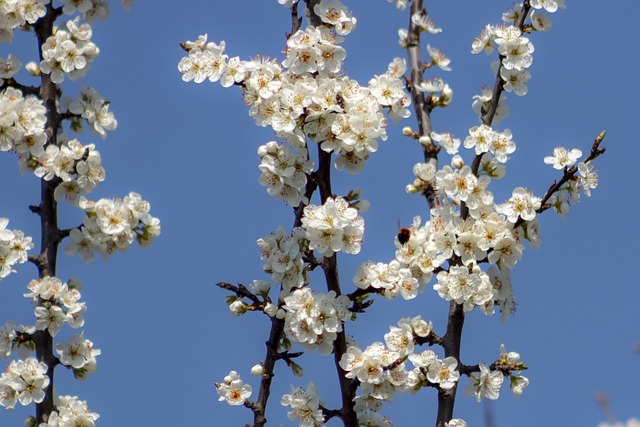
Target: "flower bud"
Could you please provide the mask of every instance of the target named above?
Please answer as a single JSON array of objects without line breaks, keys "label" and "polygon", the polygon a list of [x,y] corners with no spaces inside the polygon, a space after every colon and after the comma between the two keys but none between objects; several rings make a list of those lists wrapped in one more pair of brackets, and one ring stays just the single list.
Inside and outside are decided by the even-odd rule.
[{"label": "flower bud", "polygon": [[41,75],[41,71],[39,67],[35,62],[31,61],[25,65],[25,68],[30,75],[34,77],[38,77]]},{"label": "flower bud", "polygon": [[432,142],[431,138],[427,135],[421,135],[418,140],[420,144],[426,147],[432,144]]},{"label": "flower bud", "polygon": [[442,107],[446,107],[447,106],[451,103],[452,99],[453,93],[452,89],[447,85],[445,83],[445,86],[441,94],[439,101],[438,106]]},{"label": "flower bud", "polygon": [[251,368],[251,374],[255,376],[263,376],[264,372],[264,368],[262,364],[260,363],[258,363]]},{"label": "flower bud", "polygon": [[411,325],[415,334],[420,337],[427,337],[431,333],[432,329],[432,323],[424,320],[420,318],[415,318],[411,320]]},{"label": "flower bud", "polygon": [[267,303],[265,307],[264,308],[264,312],[271,317],[277,316],[276,315],[278,310],[278,306],[272,303]]},{"label": "flower bud", "polygon": [[407,126],[402,128],[402,133],[405,136],[413,136],[414,132],[411,127]]},{"label": "flower bud", "polygon": [[294,362],[291,362],[291,368],[294,375],[298,377],[302,377],[304,374],[303,368],[299,365]]},{"label": "flower bud", "polygon": [[229,309],[230,309],[232,315],[238,316],[242,315],[246,312],[247,308],[246,304],[240,300],[236,300],[229,305]]},{"label": "flower bud", "polygon": [[464,166],[464,162],[463,158],[459,155],[454,155],[452,158],[451,163],[452,167],[453,167],[458,170],[459,170]]},{"label": "flower bud", "polygon": [[229,375],[225,376],[223,380],[224,384],[229,385],[236,379],[238,378],[238,375],[236,371],[230,371]]}]

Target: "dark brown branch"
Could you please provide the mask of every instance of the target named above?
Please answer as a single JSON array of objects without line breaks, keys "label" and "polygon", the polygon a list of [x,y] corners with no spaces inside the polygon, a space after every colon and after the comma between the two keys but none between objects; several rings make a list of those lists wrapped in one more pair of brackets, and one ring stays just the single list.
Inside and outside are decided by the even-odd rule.
[{"label": "dark brown branch", "polygon": [[280,319],[273,317],[271,318],[271,328],[269,338],[265,344],[267,349],[265,359],[263,363],[264,373],[261,380],[258,397],[256,402],[253,407],[254,417],[254,422],[253,426],[258,427],[264,426],[267,421],[265,415],[267,404],[271,390],[271,385],[274,374],[275,363],[278,359],[278,347],[284,335],[284,319]]},{"label": "dark brown branch", "polygon": [[[454,357],[460,365],[460,351],[462,331],[465,317],[462,305],[457,304],[451,300],[449,310],[447,330],[440,344],[443,348],[445,353],[445,357]],[[439,389],[438,394],[438,406],[437,419],[436,423],[437,427],[444,427],[445,423],[449,421],[453,418],[453,413],[457,388],[458,383],[448,390]]]},{"label": "dark brown branch", "polygon": [[244,285],[240,284],[237,286],[224,282],[220,282],[215,284],[216,286],[234,293],[240,298],[246,298],[252,301],[253,304],[256,309],[261,309],[264,305],[263,301],[262,301],[254,294],[247,289]]},{"label": "dark brown branch", "polygon": [[[55,178],[50,181],[41,180],[41,202],[37,211],[41,220],[41,251],[37,265],[40,279],[47,276],[55,276],[56,270],[58,248],[61,238],[61,234],[57,224],[57,203],[54,197],[54,191],[60,180]],[[36,355],[39,361],[44,362],[47,366],[47,375],[50,381],[45,391],[44,400],[36,405],[36,425],[47,421],[50,414],[54,409],[54,370],[57,360],[53,352],[53,340],[48,331],[36,331],[33,337],[36,347]],[[46,109],[46,115],[47,119],[45,131],[47,138],[47,145],[57,145],[57,138],[60,125],[60,119],[57,109],[57,99],[59,95],[59,89],[51,80],[50,75],[42,73],[39,95]],[[56,10],[50,3],[46,5],[46,15],[37,21],[34,27],[37,38],[39,55],[42,60],[42,52],[40,48],[53,33],[54,20],[61,14],[61,9]]]},{"label": "dark brown branch", "polygon": [[[553,182],[541,200],[541,207],[535,211],[538,213],[542,213],[553,206],[548,204],[548,202],[551,197],[563,187],[563,185],[573,179],[578,171],[578,166],[573,166],[569,168],[565,167],[561,179]],[[606,132],[602,131],[595,139],[588,157],[584,161],[585,164],[590,162],[596,159],[606,151],[606,148],[601,148],[600,144],[604,138]],[[518,218],[513,228],[516,228],[525,222],[522,218]]]},{"label": "dark brown branch", "polygon": [[1,91],[9,87],[12,87],[21,91],[25,95],[31,95],[39,97],[40,93],[40,89],[39,87],[23,85],[17,82],[14,78],[9,78],[11,79],[6,79],[4,83],[0,87],[0,91]]},{"label": "dark brown branch", "polygon": [[[510,376],[513,372],[518,372],[529,369],[521,362],[514,364],[505,364],[500,360],[499,360],[489,365],[489,369],[492,371],[499,371],[506,377]],[[462,375],[470,376],[470,374],[481,371],[480,369],[480,365],[460,365],[458,369],[459,373]]]},{"label": "dark brown branch", "polygon": [[[354,409],[354,401],[357,385],[352,379],[346,378],[346,373],[342,368],[339,363],[342,357],[346,353],[347,347],[344,326],[342,331],[338,333],[333,344],[334,354],[334,362],[338,375],[338,379],[340,386],[342,402],[342,407],[339,415],[345,427],[357,426],[357,415]],[[319,162],[317,174],[318,178],[318,184],[322,204],[324,204],[329,197],[332,197],[331,182],[331,153],[326,153],[318,144]],[[342,295],[339,278],[337,259],[337,254],[335,253],[330,257],[325,257],[322,261],[321,266],[324,273],[328,291],[334,291],[336,296]]]},{"label": "dark brown branch", "polygon": [[[407,85],[411,94],[419,130],[419,136],[430,136],[432,129],[431,117],[430,116],[433,106],[425,98],[424,93],[418,90],[423,79],[424,68],[421,57],[420,32],[420,28],[410,20],[407,41],[407,51],[409,62],[410,77],[407,81]],[[439,148],[433,143],[423,146],[423,154],[425,163],[432,164],[438,170],[438,158]],[[432,185],[424,194],[430,207],[432,208],[440,205],[440,201],[436,190]],[[423,4],[423,0],[411,0],[410,17],[417,13],[422,13],[426,14]]]}]

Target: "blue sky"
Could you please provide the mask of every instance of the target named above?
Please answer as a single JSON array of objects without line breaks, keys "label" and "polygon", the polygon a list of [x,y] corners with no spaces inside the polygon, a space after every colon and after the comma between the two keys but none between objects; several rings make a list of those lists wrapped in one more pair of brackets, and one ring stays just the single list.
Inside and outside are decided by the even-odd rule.
[{"label": "blue sky", "polygon": [[[93,40],[102,51],[82,83],[93,86],[109,100],[120,127],[104,143],[86,134],[79,139],[98,144],[108,178],[93,194],[96,199],[138,192],[152,204],[152,214],[162,221],[162,235],[147,249],[132,248],[129,252],[85,265],[78,258],[59,257],[59,278],[77,277],[84,283],[83,298],[87,305],[85,336],[102,350],[97,371],[81,384],[60,367],[54,380],[59,394],[77,394],[101,415],[100,425],[186,425],[239,426],[252,421],[248,410],[218,403],[213,383],[234,369],[257,390],[258,383],[248,370],[263,358],[269,323],[261,315],[231,316],[223,300],[227,295],[212,284],[221,281],[248,283],[255,279],[266,279],[255,241],[281,225],[291,227],[291,209],[267,195],[259,180],[257,147],[275,138],[269,129],[255,127],[237,88],[182,82],[176,66],[183,54],[177,43],[207,32],[211,41],[226,40],[228,54],[246,59],[257,54],[280,58],[291,17],[276,1],[219,2],[187,0],[180,2],[136,2],[128,14],[112,3],[112,19],[95,24]],[[504,323],[476,312],[467,317],[461,355],[465,364],[494,361],[501,343],[522,355],[531,385],[518,400],[505,387],[499,400],[491,403],[497,426],[520,427],[573,425],[596,426],[602,419],[593,396],[605,391],[619,420],[640,416],[637,388],[640,357],[631,347],[640,340],[638,313],[640,290],[634,266],[637,261],[639,232],[635,226],[640,182],[634,162],[640,157],[640,141],[637,130],[638,73],[636,20],[640,4],[626,1],[624,7],[605,7],[601,1],[567,1],[567,9],[552,16],[552,31],[531,36],[535,49],[528,96],[507,98],[512,114],[498,126],[512,130],[518,149],[508,164],[506,181],[495,186],[496,198],[505,199],[513,187],[526,186],[541,196],[557,174],[541,160],[559,145],[588,150],[595,136],[605,128],[607,153],[597,161],[601,182],[592,197],[575,206],[565,222],[550,211],[541,217],[543,245],[539,252],[528,248],[513,273],[514,291],[519,301],[517,314]],[[400,135],[401,126],[389,126],[389,137],[359,176],[335,172],[334,192],[345,194],[352,188],[363,188],[372,208],[365,215],[365,244],[360,255],[339,257],[342,286],[349,291],[356,266],[367,260],[387,262],[393,257],[397,221],[407,225],[415,215],[428,216],[424,200],[404,193],[413,165],[421,159],[419,147]],[[478,119],[471,109],[471,97],[494,80],[488,63],[495,58],[469,54],[471,42],[485,24],[497,22],[509,2],[455,1],[425,1],[431,17],[445,31],[426,40],[450,56],[453,71],[429,74],[445,78],[455,92],[451,107],[433,113],[434,129],[463,137]],[[406,54],[397,46],[397,29],[406,25],[409,17],[384,0],[345,1],[358,19],[357,30],[346,38],[346,72],[364,84],[375,74],[383,74],[392,58]],[[376,302],[369,313],[345,327],[363,345],[379,340],[400,317],[420,315],[433,321],[437,332],[444,332],[448,305],[430,289],[412,302]],[[0,215],[39,241],[37,218],[26,207],[39,202],[39,182],[34,176],[20,176],[15,158],[6,153],[0,157],[2,196]],[[278,366],[268,425],[292,425],[278,399],[292,384],[305,386],[315,380],[327,405],[336,404],[335,377],[331,360],[312,353],[299,360],[308,375],[295,379],[284,366]],[[23,295],[26,284],[38,273],[32,265],[19,266],[20,273],[0,283],[0,322],[33,323],[33,313]],[[416,396],[401,396],[383,410],[398,427],[435,420],[435,392],[426,390]],[[35,37],[18,33],[15,45],[0,45],[0,57],[15,52],[25,63],[36,56]],[[483,405],[460,394],[455,413],[473,426],[483,425]],[[0,426],[19,426],[31,408],[0,412]],[[78,226],[81,213],[64,206],[61,210],[61,226]],[[78,86],[67,81],[62,88],[70,95],[78,94]],[[400,125],[416,125],[412,118]]]}]

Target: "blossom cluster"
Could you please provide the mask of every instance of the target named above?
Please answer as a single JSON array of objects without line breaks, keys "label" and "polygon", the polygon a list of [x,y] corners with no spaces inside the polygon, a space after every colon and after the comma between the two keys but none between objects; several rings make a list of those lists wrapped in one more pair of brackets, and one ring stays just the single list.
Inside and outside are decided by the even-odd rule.
[{"label": "blossom cluster", "polygon": [[[552,206],[557,213],[563,217],[570,211],[570,205],[579,202],[581,190],[588,198],[591,194],[591,190],[597,187],[599,178],[597,173],[594,169],[594,164],[590,161],[582,161],[577,166],[577,176],[573,179],[569,180],[550,197],[547,203]],[[559,170],[573,167],[582,154],[581,150],[575,149],[568,150],[564,147],[556,147],[553,151],[553,156],[548,156],[544,158],[544,162]]]},{"label": "blossom cluster", "polygon": [[[0,93],[0,151],[15,151],[23,164],[32,156],[36,157],[42,154],[46,140],[44,129],[46,121],[46,109],[41,100],[33,96],[23,96],[22,92],[12,87],[8,87]],[[11,76],[11,73],[4,73],[3,77]],[[18,60],[14,58],[8,60],[14,63]]]},{"label": "blossom cluster", "polygon": [[[44,17],[46,13],[46,7],[52,0],[11,0],[9,1],[4,1],[0,7],[0,42],[11,42],[13,39],[13,30],[26,24],[34,24],[40,18]],[[61,11],[66,15],[73,15],[77,13],[81,14],[83,20],[90,21],[98,19],[107,19],[109,15],[109,2],[102,0],[59,0],[62,4]],[[131,4],[135,0],[121,0],[123,7],[128,11]]]},{"label": "blossom cluster", "polygon": [[89,125],[90,131],[104,139],[106,136],[106,131],[114,131],[117,127],[117,121],[113,113],[109,111],[110,103],[105,100],[94,88],[84,85],[82,85],[80,93],[77,99],[69,102],[68,111],[78,116],[74,122],[72,129],[76,130],[81,125],[80,118],[86,121]]},{"label": "blossom cluster", "polygon": [[61,427],[72,426],[95,427],[95,424],[100,415],[90,411],[85,401],[81,401],[75,396],[58,396],[57,394],[54,398],[54,403],[56,410],[52,411],[47,422],[39,424],[39,427]]},{"label": "blossom cluster", "polygon": [[[496,63],[492,64],[495,72],[500,64],[499,73],[504,85],[504,91],[513,92],[519,96],[527,95],[527,83],[532,75],[526,70],[532,65],[534,48],[529,39],[523,36],[523,31],[516,27],[523,7],[523,3],[516,3],[504,13],[502,18],[505,24],[501,25],[487,25],[472,43],[472,53],[476,54],[482,52],[489,54],[496,49],[502,58],[501,64]],[[552,13],[564,8],[564,0],[536,0],[529,3],[533,9],[529,17],[530,23],[526,30],[547,31],[551,28],[551,21],[543,10]],[[486,100],[478,99],[478,106],[484,108],[475,108],[480,115],[488,111]],[[496,114],[498,120],[494,120],[495,125],[509,113],[507,107],[502,104],[502,110]],[[485,96],[490,89],[485,89]],[[499,102],[505,101],[501,96]]]},{"label": "blossom cluster", "polygon": [[93,144],[84,145],[76,139],[69,139],[62,133],[58,138],[59,145],[49,144],[34,160],[35,167],[34,174],[44,180],[49,181],[56,177],[61,179],[53,194],[57,201],[64,199],[77,206],[82,195],[91,193],[100,182],[104,181],[106,174],[101,162],[101,156]]},{"label": "blossom cluster", "polygon": [[[406,299],[415,298],[437,271],[437,282],[433,287],[443,299],[455,301],[463,305],[466,312],[478,307],[486,314],[493,314],[494,305],[499,306],[504,316],[510,315],[515,302],[512,295],[509,271],[521,257],[523,249],[521,232],[513,227],[509,214],[516,218],[521,214],[527,218],[525,238],[529,239],[535,248],[541,240],[537,234],[537,221],[527,216],[533,205],[524,203],[522,199],[539,203],[539,199],[516,188],[513,197],[502,205],[491,205],[492,212],[488,212],[489,207],[476,207],[475,211],[483,214],[473,215],[474,210],[470,209],[471,215],[463,222],[459,212],[448,206],[433,208],[431,212],[431,220],[422,225],[420,216],[415,218],[411,226],[409,239],[403,244],[396,240],[396,258],[387,264],[368,261],[358,268],[354,282],[361,289],[371,288],[386,298],[392,299],[399,295]],[[485,260],[497,265],[484,272],[479,267],[480,262]],[[493,196],[485,195],[478,201],[491,201]],[[448,260],[451,265],[444,271],[443,266]],[[452,259],[458,259],[461,265],[456,265]],[[469,195],[459,195],[467,201]]]},{"label": "blossom cluster", "polygon": [[[271,275],[271,280],[275,283],[282,283],[283,290],[282,295],[288,295],[292,288],[301,287],[305,282],[303,271],[304,267],[300,247],[299,239],[293,236],[285,235],[284,227],[280,226],[276,232],[263,237],[256,242],[260,248],[264,271]],[[299,233],[294,230],[294,235]]]},{"label": "blossom cluster", "polygon": [[351,254],[359,254],[364,234],[364,221],[358,214],[358,210],[352,206],[342,197],[328,198],[322,206],[311,205],[305,206],[302,220],[302,227],[305,231],[309,243],[309,247],[328,257],[339,251]]},{"label": "blossom cluster", "polygon": [[44,400],[46,387],[50,384],[50,380],[47,374],[47,364],[40,362],[34,357],[29,357],[24,360],[11,361],[4,373],[0,377],[0,405],[12,410],[17,402],[25,406],[33,402],[40,403]]},{"label": "blossom cluster", "polygon": [[35,279],[30,282],[27,287],[29,291],[23,295],[31,300],[35,307],[34,311],[36,318],[36,330],[47,330],[52,337],[55,337],[65,323],[74,328],[81,328],[84,324],[84,318],[83,314],[86,310],[86,306],[84,302],[80,302],[81,292],[80,294],[81,285],[75,278],[64,283],[56,277],[47,276],[40,279]]},{"label": "blossom cluster", "polygon": [[21,70],[22,64],[17,55],[9,54],[7,59],[0,57],[0,85],[4,84],[5,80],[11,79]]},{"label": "blossom cluster", "polygon": [[[366,89],[340,72],[346,56],[341,36],[351,31],[357,22],[337,0],[322,0],[313,9],[323,23],[330,25],[309,26],[290,35],[282,62],[261,58],[246,62],[225,53],[225,43],[208,43],[206,35],[182,46],[189,53],[178,65],[185,81],[220,81],[223,87],[240,86],[251,115],[259,126],[270,126],[288,147],[273,141],[259,148],[261,179],[270,194],[295,206],[309,204],[304,191],[313,166],[307,150],[307,138],[319,144],[321,150],[337,155],[335,167],[359,173],[370,154],[377,150],[377,140],[386,138],[383,109],[394,119],[408,117],[409,99],[401,79],[407,69],[403,60],[395,59],[386,73],[371,79]],[[501,92],[491,123],[472,127],[462,145],[475,152],[474,166],[466,166],[458,151],[462,142],[448,132],[431,132],[421,136],[410,130],[404,134],[415,138],[424,146],[437,145],[453,157],[450,165],[437,171],[432,162],[415,165],[416,181],[406,188],[410,193],[434,194],[438,201],[431,210],[431,219],[423,224],[419,216],[396,242],[395,258],[389,263],[366,262],[358,269],[354,282],[358,288],[381,294],[384,298],[415,298],[435,276],[434,290],[445,300],[457,303],[467,313],[477,308],[490,316],[498,306],[505,319],[515,308],[510,271],[522,257],[525,239],[535,248],[541,246],[536,215],[548,207],[528,189],[518,186],[504,203],[495,202],[489,184],[505,175],[504,165],[517,148],[510,130],[491,128],[510,113]],[[336,252],[359,253],[365,226],[355,207],[342,197],[328,198],[322,206],[310,205],[303,207],[302,226],[286,237],[283,228],[259,241],[265,271],[284,286],[279,306],[268,302],[263,311],[284,321],[287,338],[324,354],[331,353],[333,341],[350,315],[348,297],[334,293],[316,294],[307,287],[302,254],[307,248],[328,257]],[[432,325],[418,317],[402,319],[385,336],[385,342],[375,342],[364,349],[351,342],[339,363],[348,378],[358,380],[360,387],[354,405],[365,425],[384,425],[384,420],[374,415],[395,394],[433,386],[444,391],[455,387],[460,377],[456,357],[439,358],[432,350],[417,352],[413,346],[432,334]],[[542,9],[552,13],[564,5],[561,0],[531,0],[531,23],[519,29],[521,3],[503,15],[504,25],[487,26],[472,45],[473,53],[497,51],[501,61],[493,65],[505,91],[525,96],[535,49],[525,34],[532,30],[547,31],[551,24]],[[519,373],[525,368],[516,352],[507,353],[502,346],[500,359],[492,365],[479,364],[479,372],[470,374],[469,394],[481,398],[497,399],[504,377],[509,376],[514,394],[520,395],[529,381]],[[288,418],[309,426],[322,425],[323,419],[316,387],[312,383],[307,390],[293,387],[280,403],[293,409]],[[548,200],[557,210],[565,211],[563,199],[574,200],[582,187],[586,195],[598,182],[590,164],[580,164],[579,175]],[[453,93],[443,79],[424,80],[416,90],[423,92],[430,108],[448,106]],[[544,161],[560,170],[574,165],[582,153],[560,147]],[[495,101],[492,88],[484,88],[482,94],[474,96],[472,108],[483,120]],[[227,381],[221,400],[244,402],[242,383],[235,375]],[[441,50],[427,45],[430,60],[423,67],[450,70],[450,60]],[[419,31],[435,34],[441,31],[423,10],[410,18]],[[254,282],[254,289],[266,296],[270,286]],[[408,31],[400,31],[400,46],[408,47]],[[454,419],[446,424],[451,427],[466,426],[464,420]],[[242,313],[248,308],[240,301],[232,311]],[[391,0],[400,9],[406,8],[406,1]],[[278,0],[289,8],[298,0]],[[484,272],[480,265],[491,264]]]},{"label": "blossom cluster", "polygon": [[56,344],[56,352],[58,353],[60,362],[64,365],[71,367],[76,378],[81,379],[85,379],[87,373],[91,373],[95,371],[96,367],[96,356],[101,354],[101,350],[93,348],[93,343],[89,340],[85,339],[83,334],[75,334],[70,337],[70,341]]},{"label": "blossom cluster", "polygon": [[91,41],[92,31],[91,26],[87,23],[80,24],[80,17],[66,23],[67,30],[59,29],[51,37],[50,35],[42,46],[42,59],[40,62],[40,71],[45,74],[49,74],[52,82],[59,84],[63,82],[67,74],[73,81],[85,75],[89,68],[88,63],[94,60],[99,55],[99,48]]},{"label": "blossom cluster", "polygon": [[451,266],[449,271],[442,271],[437,274],[437,282],[433,288],[438,292],[439,296],[448,301],[454,301],[458,304],[462,304],[465,312],[468,312],[477,306],[482,307],[493,305],[493,288],[488,274],[476,268],[470,273],[466,266]]},{"label": "blossom cluster", "polygon": [[440,78],[431,78],[420,82],[419,86],[416,87],[417,91],[426,93],[428,96],[428,103],[434,107],[446,107],[451,103],[453,96],[453,92],[449,85]]},{"label": "blossom cluster", "polygon": [[71,240],[63,251],[68,255],[78,254],[84,262],[91,262],[95,257],[96,252],[106,258],[117,251],[125,252],[135,239],[141,247],[147,247],[160,233],[160,221],[149,214],[150,206],[139,194],[132,192],[123,199],[101,199],[95,202],[87,200],[83,195],[79,201],[78,206],[86,212],[82,227],[71,230],[70,234]]},{"label": "blossom cluster", "polygon": [[513,140],[512,135],[509,129],[499,132],[486,125],[483,124],[479,126],[475,126],[469,129],[469,134],[464,141],[464,147],[468,149],[475,148],[475,155],[481,155],[485,153],[490,153],[500,163],[506,163],[509,159],[508,155],[516,151],[516,145]]},{"label": "blossom cluster", "polygon": [[26,24],[34,24],[40,18],[46,14],[46,6],[51,0],[12,0],[10,1],[3,1],[0,5],[0,42],[12,42],[15,28],[20,27]]},{"label": "blossom cluster", "polygon": [[[77,204],[79,195],[91,193],[96,186],[105,179],[105,171],[101,163],[101,156],[93,144],[84,145],[76,139],[69,139],[64,133],[60,133],[57,138],[58,144],[47,144],[47,138],[44,130],[46,121],[46,110],[41,100],[31,96],[23,96],[19,90],[9,87],[0,94],[0,110],[2,114],[0,121],[0,150],[16,152],[22,171],[31,170],[37,176],[48,181],[56,177],[61,180],[54,193],[56,200],[64,198],[72,204]],[[91,124],[91,130],[104,136],[104,130],[114,130],[117,124],[112,113],[108,112],[108,104],[92,88],[85,88],[79,100],[70,103],[69,108]]]},{"label": "blossom cluster", "polygon": [[475,372],[469,375],[469,385],[464,391],[467,396],[476,396],[477,402],[485,398],[492,400],[498,399],[501,386],[507,374],[510,379],[510,388],[516,397],[522,395],[523,391],[529,384],[529,380],[525,377],[520,375],[520,371],[525,368],[518,353],[512,352],[507,352],[502,344],[501,349],[500,357],[494,365],[505,370],[491,369],[488,365],[484,364],[479,365],[480,372]]},{"label": "blossom cluster", "polygon": [[321,354],[330,354],[333,349],[333,343],[338,333],[343,330],[343,323],[351,317],[348,308],[350,304],[349,298],[344,295],[336,296],[335,290],[325,294],[321,293],[315,294],[307,287],[301,289],[297,289],[284,299],[285,321],[285,333],[292,341],[297,342],[309,349],[318,349]]},{"label": "blossom cluster", "polygon": [[[224,87],[239,85],[243,91],[246,104],[250,106],[250,114],[261,127],[271,126],[279,138],[290,144],[302,163],[308,159],[306,141],[307,137],[319,144],[324,151],[336,153],[335,167],[357,173],[361,171],[370,155],[377,150],[379,139],[386,140],[386,120],[381,111],[386,110],[394,120],[409,116],[410,97],[405,93],[402,78],[406,69],[404,61],[400,59],[394,61],[387,72],[370,80],[369,86],[363,87],[356,81],[341,74],[342,62],[346,56],[344,49],[338,45],[344,40],[341,36],[351,31],[357,22],[338,0],[322,0],[313,8],[324,24],[299,30],[289,38],[285,52],[286,59],[281,62],[261,58],[243,62],[237,57],[230,58],[225,53],[225,43],[207,42],[207,36],[200,36],[196,42],[187,42],[183,45],[189,54],[180,61],[178,68],[183,74],[183,80],[199,83],[207,79],[214,82],[219,80]],[[294,204],[300,203],[305,181],[299,179],[296,189],[284,187]],[[272,193],[281,194],[276,188]],[[289,197],[279,197],[288,201]]]},{"label": "blossom cluster", "polygon": [[251,386],[243,382],[240,378],[239,374],[235,371],[232,371],[224,378],[223,383],[216,383],[216,388],[219,395],[219,401],[225,401],[230,405],[241,405],[251,396],[252,390]]},{"label": "blossom cluster", "polygon": [[21,264],[27,261],[27,251],[34,247],[31,237],[25,236],[23,232],[19,230],[10,230],[6,228],[9,221],[7,218],[0,218],[0,281],[16,270],[12,269],[15,264]]},{"label": "blossom cluster", "polygon": [[282,396],[281,400],[281,406],[291,407],[292,411],[288,412],[287,415],[290,420],[299,420],[300,426],[309,427],[322,427],[324,424],[324,418],[320,406],[320,402],[318,393],[318,389],[312,381],[308,386],[306,390],[301,387],[291,387],[291,392]]},{"label": "blossom cluster", "polygon": [[[377,342],[370,345],[364,350],[354,343],[350,344],[339,363],[346,373],[345,377],[357,379],[361,384],[361,394],[355,398],[355,408],[358,413],[370,410],[376,412],[381,408],[383,403],[391,401],[394,394],[399,394],[406,390],[413,393],[426,386],[434,386],[446,390],[455,386],[460,376],[457,370],[458,361],[452,357],[441,359],[431,350],[426,350],[420,353],[414,353],[414,339],[419,337],[424,338],[430,334],[432,326],[418,316],[413,318],[403,318],[398,323],[398,327],[391,327],[390,332],[385,335],[385,343]],[[409,371],[405,361],[410,360],[414,368]]]},{"label": "blossom cluster", "polygon": [[266,186],[268,194],[278,199],[286,201],[291,206],[296,207],[301,203],[307,204],[309,200],[304,195],[302,191],[307,183],[307,176],[312,172],[314,165],[313,161],[307,158],[308,154],[306,150],[300,150],[297,152],[293,152],[285,145],[279,145],[276,141],[272,141],[262,146],[258,150],[258,154],[261,158],[261,163],[259,168],[262,173],[259,180],[260,184]]},{"label": "blossom cluster", "polygon": [[406,300],[415,298],[418,294],[418,292],[424,290],[424,285],[420,283],[419,279],[415,278],[410,269],[404,266],[399,261],[392,261],[388,264],[382,263],[375,263],[368,261],[359,267],[353,280],[357,287],[364,289],[373,288],[382,296],[388,299],[395,299],[399,294]]}]

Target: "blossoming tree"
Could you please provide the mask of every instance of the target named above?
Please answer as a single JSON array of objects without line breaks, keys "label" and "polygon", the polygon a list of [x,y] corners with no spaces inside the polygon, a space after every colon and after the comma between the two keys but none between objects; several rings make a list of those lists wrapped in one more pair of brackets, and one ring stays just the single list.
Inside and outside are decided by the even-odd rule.
[{"label": "blossoming tree", "polygon": [[[228,56],[225,43],[209,42],[206,36],[181,44],[187,54],[178,65],[185,81],[219,81],[223,87],[239,86],[256,125],[272,128],[277,139],[258,147],[260,182],[270,195],[293,207],[292,228],[288,231],[282,226],[257,241],[268,280],[258,279],[247,285],[222,282],[217,285],[231,293],[227,300],[232,314],[264,313],[271,325],[263,360],[250,370],[260,378],[258,394],[233,370],[216,387],[221,400],[251,409],[254,426],[265,426],[275,364],[282,361],[302,376],[303,353],[315,351],[333,358],[339,381],[340,407],[331,408],[321,402],[322,395],[337,392],[320,390],[312,381],[306,388],[294,386],[279,401],[302,426],[318,426],[337,418],[346,426],[384,426],[392,424],[379,410],[397,394],[431,388],[437,391],[436,427],[467,425],[453,414],[459,380],[465,375],[470,381],[464,392],[478,400],[498,398],[505,379],[515,395],[521,395],[530,382],[521,372],[528,369],[518,354],[501,347],[496,359],[471,363],[460,358],[465,316],[474,310],[506,320],[515,311],[510,272],[522,257],[526,241],[533,249],[540,246],[538,215],[550,209],[565,217],[571,207],[598,185],[593,161],[605,151],[600,145],[605,133],[598,135],[584,157],[581,149],[559,147],[542,160],[558,170],[558,177],[541,196],[517,184],[506,201],[495,200],[490,184],[504,177],[508,160],[516,150],[516,132],[496,127],[508,114],[507,95],[526,96],[534,49],[529,35],[551,29],[550,15],[565,7],[562,0],[526,0],[503,12],[502,23],[487,25],[471,44],[472,53],[495,54],[494,81],[472,100],[478,122],[463,139],[433,130],[432,113],[451,104],[453,91],[443,79],[426,77],[432,68],[449,71],[450,61],[440,49],[422,43],[422,37],[440,33],[420,0],[388,0],[410,15],[408,28],[399,30],[400,43],[408,57],[392,59],[386,72],[374,75],[365,87],[347,75],[342,65],[347,53],[340,43],[356,28],[357,20],[339,0],[279,0],[291,13],[292,27],[284,45],[284,59],[243,59]],[[355,254],[361,252],[365,227],[360,213],[369,207],[358,190],[336,195],[332,189],[332,169],[358,174],[377,150],[379,141],[387,139],[387,116],[396,122],[412,116],[416,123],[403,129],[404,136],[417,142],[424,158],[412,168],[416,179],[405,188],[408,193],[425,197],[430,218],[415,217],[410,227],[402,228],[393,243],[395,254],[389,262],[367,261],[357,269],[349,286],[338,272],[338,253]],[[387,331],[380,331],[381,341],[362,345],[347,335],[348,321],[364,318],[374,299],[410,299],[434,297],[427,286],[448,304],[447,321],[438,326],[420,316],[402,318]],[[322,271],[323,283],[312,280],[312,270]]]},{"label": "blossoming tree", "polygon": [[[64,252],[68,255],[78,255],[86,262],[92,261],[97,253],[107,258],[116,252],[124,252],[136,241],[145,248],[160,232],[159,220],[151,216],[149,203],[133,192],[121,199],[103,199],[92,201],[86,197],[106,178],[100,155],[94,144],[83,143],[69,133],[81,134],[86,127],[92,135],[104,138],[118,126],[108,102],[93,88],[82,85],[75,98],[62,96],[63,83],[79,79],[88,71],[90,62],[98,56],[100,50],[92,41],[92,22],[109,16],[109,4],[100,0],[0,0],[0,42],[12,43],[15,30],[24,30],[35,35],[37,50],[27,54],[34,60],[24,66],[29,75],[24,75],[22,62],[15,53],[0,59],[0,150],[15,155],[21,171],[35,174],[41,181],[40,202],[28,208],[40,218],[40,253],[28,254],[36,245],[22,231],[8,229],[8,218],[0,218],[0,280],[15,272],[15,265],[31,261],[38,269],[38,278],[30,281],[24,296],[34,305],[35,324],[19,326],[10,320],[0,326],[0,356],[13,358],[0,378],[0,404],[9,410],[16,405],[35,405],[35,415],[25,421],[28,426],[93,426],[99,415],[91,411],[85,401],[76,396],[56,395],[54,388],[55,367],[65,367],[81,380],[96,369],[96,357],[101,353],[83,333],[74,334],[66,341],[59,339],[58,334],[65,325],[75,329],[83,328],[86,304],[81,298],[81,283],[76,279],[62,280],[56,276],[58,248],[65,239]],[[58,203],[67,203],[85,212],[81,224],[72,229],[59,229]],[[122,0],[126,9],[132,1]]]}]

